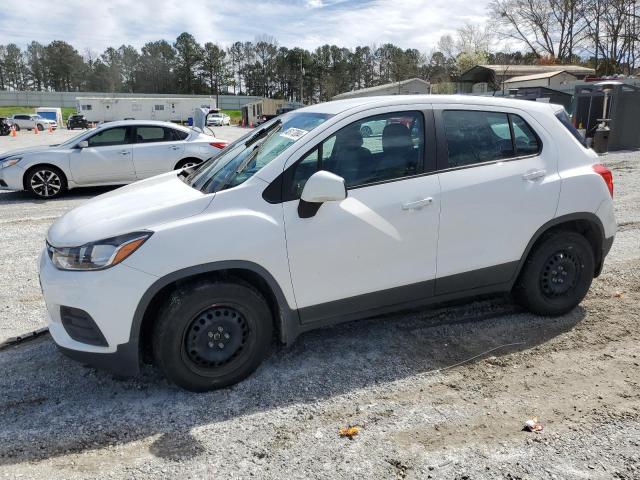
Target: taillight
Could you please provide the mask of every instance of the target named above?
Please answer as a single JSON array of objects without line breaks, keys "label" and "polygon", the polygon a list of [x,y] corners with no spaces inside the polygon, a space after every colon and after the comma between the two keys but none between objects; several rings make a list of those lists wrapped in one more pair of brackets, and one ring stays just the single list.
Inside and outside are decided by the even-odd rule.
[{"label": "taillight", "polygon": [[613,176],[611,170],[600,164],[596,164],[591,168],[602,177],[606,184],[612,198],[613,198],[614,188]]},{"label": "taillight", "polygon": [[219,149],[224,149],[228,144],[227,142],[221,141],[218,141],[214,142],[208,143],[212,146]]}]

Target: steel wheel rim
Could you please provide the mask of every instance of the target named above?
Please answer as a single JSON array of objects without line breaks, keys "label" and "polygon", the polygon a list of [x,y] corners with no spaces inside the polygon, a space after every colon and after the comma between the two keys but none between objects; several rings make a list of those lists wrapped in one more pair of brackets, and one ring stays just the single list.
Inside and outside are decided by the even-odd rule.
[{"label": "steel wheel rim", "polygon": [[31,177],[30,184],[32,190],[38,195],[42,197],[50,197],[55,195],[60,192],[62,185],[60,177],[54,172],[50,170],[40,170]]},{"label": "steel wheel rim", "polygon": [[195,162],[188,162],[184,164],[182,168],[190,168],[199,164]]},{"label": "steel wheel rim", "polygon": [[579,258],[573,250],[561,250],[548,257],[542,269],[540,277],[540,285],[544,296],[550,299],[556,299],[565,296],[574,290],[580,277],[582,268],[581,262]]},{"label": "steel wheel rim", "polygon": [[216,371],[228,368],[238,362],[242,357],[242,353],[248,350],[252,335],[245,313],[234,306],[217,304],[203,310],[193,317],[185,329],[182,345],[182,356],[191,370],[197,373],[206,375]]}]

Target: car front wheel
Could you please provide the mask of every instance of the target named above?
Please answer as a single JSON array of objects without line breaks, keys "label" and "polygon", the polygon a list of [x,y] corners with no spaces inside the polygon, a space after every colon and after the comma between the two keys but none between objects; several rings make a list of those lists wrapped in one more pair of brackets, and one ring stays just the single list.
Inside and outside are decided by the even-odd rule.
[{"label": "car front wheel", "polygon": [[67,183],[66,178],[62,171],[52,166],[40,166],[32,169],[27,172],[25,179],[25,188],[34,196],[43,199],[50,199],[58,197],[66,191],[67,187]]},{"label": "car front wheel", "polygon": [[259,365],[268,353],[272,338],[272,314],[263,296],[251,286],[240,281],[226,281],[201,281],[181,286],[168,298],[157,319],[153,332],[152,345],[155,362],[170,381],[188,390],[199,392],[221,388],[237,383],[252,373]]},{"label": "car front wheel", "polygon": [[593,280],[595,269],[594,253],[590,243],[580,233],[568,231],[557,231],[546,235],[534,248],[528,257],[514,289],[514,296],[517,302],[528,310],[539,315],[554,316],[565,314],[578,305],[586,295]]}]

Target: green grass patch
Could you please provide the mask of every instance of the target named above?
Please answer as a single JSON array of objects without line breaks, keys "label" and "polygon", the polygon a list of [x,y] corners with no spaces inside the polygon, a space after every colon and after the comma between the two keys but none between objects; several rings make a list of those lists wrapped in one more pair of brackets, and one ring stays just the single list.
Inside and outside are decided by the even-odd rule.
[{"label": "green grass patch", "polygon": [[242,118],[241,111],[239,110],[220,110],[224,113],[230,116],[231,120],[231,124],[237,124],[241,123]]},{"label": "green grass patch", "polygon": [[[35,114],[35,107],[28,107],[8,106],[0,107],[0,117],[8,117],[15,114]],[[65,107],[61,109],[64,122],[66,122],[69,116],[76,113],[76,107]]]}]

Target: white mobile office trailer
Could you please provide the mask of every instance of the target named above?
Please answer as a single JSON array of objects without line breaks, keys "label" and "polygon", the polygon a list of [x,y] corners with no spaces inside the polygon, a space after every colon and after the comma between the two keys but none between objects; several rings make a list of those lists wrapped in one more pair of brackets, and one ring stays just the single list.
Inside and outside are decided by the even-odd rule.
[{"label": "white mobile office trailer", "polygon": [[84,115],[87,120],[91,122],[124,120],[128,119],[143,120],[155,120],[181,122],[186,122],[193,117],[195,108],[205,108],[211,110],[216,110],[216,101],[212,98],[182,97],[176,98],[148,97],[76,97],[77,113]]}]

